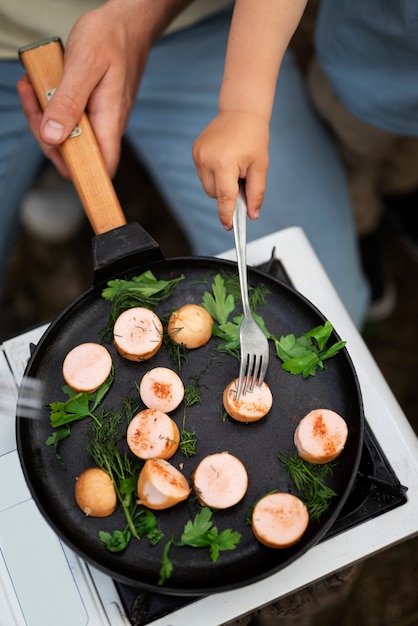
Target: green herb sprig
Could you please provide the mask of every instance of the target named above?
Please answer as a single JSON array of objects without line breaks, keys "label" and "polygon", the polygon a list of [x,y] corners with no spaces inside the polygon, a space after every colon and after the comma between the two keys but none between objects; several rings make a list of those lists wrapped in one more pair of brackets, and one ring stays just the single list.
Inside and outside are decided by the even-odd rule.
[{"label": "green herb sprig", "polygon": [[170,576],[173,570],[173,565],[169,557],[169,552],[172,545],[179,546],[187,546],[197,548],[209,548],[210,557],[212,561],[216,562],[221,551],[231,550],[235,549],[241,538],[241,534],[231,529],[227,529],[219,533],[217,527],[213,526],[212,517],[212,512],[208,507],[204,507],[195,517],[194,520],[190,520],[185,524],[183,532],[179,541],[175,541],[173,537],[166,545],[164,549],[158,584],[163,585]]},{"label": "green herb sprig", "polygon": [[158,305],[169,297],[175,289],[178,283],[185,279],[183,275],[169,280],[160,280],[156,278],[152,272],[149,270],[129,280],[123,279],[115,279],[108,282],[106,287],[102,291],[102,297],[111,302],[111,308],[108,321],[101,333],[103,341],[111,341],[113,336],[113,329],[115,321],[123,311],[133,307],[143,307],[151,309],[155,309]]},{"label": "green herb sprig", "polygon": [[87,417],[96,418],[94,413],[102,401],[112,385],[114,378],[114,367],[106,380],[96,391],[91,393],[81,392],[76,392],[67,385],[61,386],[62,392],[70,398],[65,401],[59,401],[50,403],[47,407],[50,411],[50,425],[55,428]]},{"label": "green herb sprig", "polygon": [[111,373],[104,383],[94,392],[90,393],[82,392],[78,393],[65,384],[61,388],[63,392],[69,399],[65,401],[59,401],[50,403],[46,408],[50,411],[50,423],[52,427],[56,429],[51,435],[46,438],[45,444],[49,446],[54,446],[57,459],[62,463],[62,457],[58,450],[59,444],[65,439],[71,435],[70,423],[76,421],[89,417],[95,420],[97,419],[95,413],[97,409],[109,390],[114,380],[114,368],[112,367]]},{"label": "green herb sprig", "polygon": [[111,534],[102,531],[98,534],[108,550],[115,552],[125,549],[132,538],[140,539],[144,534],[154,541],[158,535],[160,539],[163,535],[158,532],[156,518],[152,512],[144,513],[142,509],[138,510],[136,502],[136,494],[137,482],[141,464],[134,462],[129,454],[121,451],[117,442],[121,439],[120,429],[123,419],[129,422],[138,409],[131,399],[125,399],[122,410],[113,412],[102,412],[95,421],[89,435],[89,440],[87,450],[97,466],[107,472],[111,478],[119,501],[122,507],[127,524],[123,531],[117,530]]},{"label": "green herb sprig", "polygon": [[[237,304],[240,300],[239,280],[236,274],[227,277],[217,274],[214,278],[212,284],[212,293],[206,292],[203,294],[202,305],[212,316],[215,322],[212,334],[222,340],[218,343],[217,350],[221,352],[227,353],[238,359],[240,358],[240,339],[239,335],[240,327],[243,316],[244,315],[240,314],[230,317],[237,307]],[[261,317],[256,312],[256,307],[266,303],[265,294],[268,293],[268,289],[260,283],[256,288],[249,287],[250,295],[249,300],[251,309],[258,322],[262,324],[262,327],[266,334],[268,332]]]},{"label": "green herb sprig", "polygon": [[182,427],[180,431],[180,442],[179,447],[181,451],[186,457],[190,457],[196,454],[196,447],[198,439],[196,433],[193,431],[188,431],[186,428],[186,418],[187,408],[201,402],[201,395],[198,377],[195,377],[190,384],[185,387],[184,392],[184,408],[182,422]]},{"label": "green herb sprig", "polygon": [[294,375],[301,374],[304,379],[310,376],[315,376],[316,372],[324,369],[325,366],[324,361],[336,355],[347,343],[343,341],[337,341],[325,350],[325,348],[334,327],[327,320],[323,326],[318,326],[297,338],[294,334],[289,334],[285,336],[281,336],[279,340],[270,334],[269,338],[273,340],[275,344],[277,357],[282,360],[282,368]]},{"label": "green herb sprig", "polygon": [[303,460],[296,452],[295,456],[287,457],[279,453],[278,458],[288,472],[296,488],[300,493],[302,498],[305,502],[311,519],[319,520],[322,515],[328,508],[331,499],[337,495],[335,491],[327,486],[324,479],[334,471],[335,463],[317,464],[313,464]]},{"label": "green herb sprig", "polygon": [[[189,350],[183,344],[179,344],[174,341],[167,332],[164,332],[163,338],[164,344],[167,350],[168,355],[175,364],[179,373],[181,372],[183,363],[188,363],[188,358]],[[162,320],[165,330],[166,328],[168,319],[166,320]]]}]

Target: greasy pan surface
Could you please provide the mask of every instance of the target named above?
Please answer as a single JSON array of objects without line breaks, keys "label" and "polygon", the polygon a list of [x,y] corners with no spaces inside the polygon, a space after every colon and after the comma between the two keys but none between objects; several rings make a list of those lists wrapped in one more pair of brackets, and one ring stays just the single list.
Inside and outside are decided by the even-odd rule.
[{"label": "greasy pan surface", "polygon": [[[77,476],[93,463],[86,451],[86,437],[89,421],[85,419],[71,425],[71,436],[62,442],[60,450],[64,463],[58,463],[53,448],[43,443],[51,433],[48,411],[42,410],[39,419],[17,418],[18,449],[23,470],[31,492],[43,516],[62,539],[86,560],[114,578],[131,585],[174,595],[198,595],[235,588],[261,579],[285,567],[318,542],[336,519],[352,486],[359,462],[363,437],[363,409],[357,379],[346,349],[327,362],[326,369],[305,380],[283,371],[271,345],[270,362],[266,380],[273,393],[273,407],[269,415],[257,423],[244,424],[223,418],[222,394],[225,387],[238,373],[238,361],[232,357],[215,351],[217,340],[213,337],[205,347],[189,352],[188,363],[182,366],[181,375],[186,386],[197,375],[201,375],[202,402],[186,409],[186,428],[198,435],[197,454],[187,459],[179,450],[170,461],[177,466],[182,462],[184,475],[189,478],[201,458],[211,453],[228,450],[244,462],[249,476],[249,489],[242,502],[228,510],[213,513],[213,521],[220,532],[228,527],[243,534],[236,550],[221,552],[217,562],[211,562],[208,550],[171,546],[170,557],[174,566],[173,573],[163,587],[157,586],[163,548],[172,534],[178,540],[186,522],[199,511],[194,501],[182,503],[171,509],[155,513],[160,527],[166,536],[155,548],[144,538],[140,542],[132,540],[126,551],[114,554],[107,551],[98,536],[99,530],[123,529],[126,521],[120,509],[108,519],[86,518],[74,501],[74,484]],[[349,438],[328,483],[338,494],[319,522],[311,521],[305,534],[295,546],[282,550],[269,549],[257,542],[246,522],[246,513],[259,498],[271,490],[295,492],[293,485],[277,458],[278,453],[294,455],[293,434],[299,420],[313,408],[330,408],[341,414],[348,423]],[[61,390],[63,383],[61,367],[67,351],[83,341],[100,341],[100,331],[107,321],[110,305],[100,297],[101,287],[93,287],[68,308],[48,329],[31,357],[25,374],[45,381],[43,404],[66,399]],[[131,270],[129,278],[150,268],[158,278],[166,279],[184,274],[185,278],[177,287],[173,295],[156,310],[162,316],[173,309],[189,302],[201,303],[203,291],[211,291],[213,277],[221,271],[236,273],[235,263],[202,258],[161,259]],[[290,287],[256,270],[249,270],[249,284],[262,282],[269,287],[268,306],[258,309],[270,331],[277,337],[292,332],[299,335],[324,322],[325,318],[306,300]],[[114,359],[115,380],[105,402],[106,408],[121,408],[121,398],[130,395],[139,400],[136,385],[147,370],[158,365],[176,368],[164,348],[150,361],[135,364],[120,357],[112,345],[107,345]],[[183,410],[181,406],[171,414],[181,428]],[[340,339],[333,333],[332,342]]]}]

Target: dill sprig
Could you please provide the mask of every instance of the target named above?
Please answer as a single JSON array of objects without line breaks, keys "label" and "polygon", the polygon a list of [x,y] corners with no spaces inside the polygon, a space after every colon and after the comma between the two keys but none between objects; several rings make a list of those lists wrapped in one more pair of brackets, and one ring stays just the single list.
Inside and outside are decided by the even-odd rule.
[{"label": "dill sprig", "polygon": [[141,539],[135,522],[136,504],[135,498],[137,481],[140,469],[140,465],[133,461],[132,457],[120,450],[118,443],[122,436],[121,425],[124,418],[129,422],[137,410],[132,400],[128,399],[123,401],[123,409],[119,411],[100,412],[89,433],[89,439],[87,450],[97,466],[107,472],[112,479],[118,499],[121,504],[127,523],[130,541],[130,536]]},{"label": "dill sprig", "polygon": [[193,456],[196,452],[196,447],[198,439],[196,433],[193,431],[189,431],[185,428],[187,408],[201,401],[201,395],[200,390],[199,377],[193,377],[191,383],[184,388],[184,407],[182,423],[182,428],[180,432],[180,442],[179,446],[182,453],[187,457]]},{"label": "dill sprig", "polygon": [[177,343],[169,336],[167,332],[164,332],[163,341],[170,359],[174,362],[180,374],[182,368],[182,364],[188,362],[188,354],[189,350],[182,344]]},{"label": "dill sprig", "polygon": [[[266,295],[270,293],[269,287],[262,283],[258,283],[256,286],[248,285],[249,298],[249,302],[252,312],[255,312],[258,306],[262,306],[267,304]],[[224,277],[226,291],[233,296],[236,302],[241,302],[241,294],[238,274],[232,274],[232,275]]]},{"label": "dill sprig", "polygon": [[296,488],[300,493],[302,498],[305,502],[311,518],[318,520],[327,509],[331,499],[337,495],[335,491],[326,485],[324,479],[333,472],[334,463],[318,464],[310,463],[304,460],[297,453],[292,457],[287,457],[281,454],[277,456],[289,474]]}]

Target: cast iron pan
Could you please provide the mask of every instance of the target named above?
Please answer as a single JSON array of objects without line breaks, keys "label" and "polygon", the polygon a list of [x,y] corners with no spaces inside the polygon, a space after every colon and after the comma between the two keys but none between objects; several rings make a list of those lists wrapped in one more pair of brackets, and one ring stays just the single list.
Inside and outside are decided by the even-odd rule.
[{"label": "cast iron pan", "polygon": [[[243,424],[223,418],[222,393],[227,383],[238,375],[238,363],[233,357],[216,352],[216,339],[212,338],[204,348],[189,352],[188,362],[182,365],[181,375],[186,385],[199,374],[203,401],[186,409],[187,429],[198,434],[197,455],[186,459],[179,451],[170,461],[183,466],[184,474],[189,477],[201,458],[211,453],[226,450],[243,460],[249,476],[249,487],[245,498],[233,508],[213,513],[213,521],[220,531],[231,528],[243,534],[236,550],[222,552],[216,562],[212,562],[206,549],[171,547],[170,555],[175,569],[164,587],[157,584],[165,540],[179,538],[185,525],[199,510],[194,499],[155,514],[166,538],[153,548],[146,540],[132,541],[124,552],[108,553],[98,536],[99,530],[124,529],[125,519],[119,508],[109,519],[86,518],[74,501],[74,486],[77,475],[93,464],[86,451],[88,419],[72,424],[71,436],[61,443],[62,465],[57,461],[53,448],[43,443],[51,432],[48,412],[41,409],[38,420],[17,416],[17,445],[22,468],[31,493],[42,514],[61,539],[84,559],[115,579],[130,585],[173,595],[201,595],[236,588],[264,578],[288,565],[316,544],[336,520],[353,485],[362,450],[364,418],[359,386],[352,363],[345,349],[328,361],[325,370],[306,380],[283,371],[271,345],[270,362],[266,379],[273,393],[273,408],[267,417],[257,423]],[[95,283],[52,323],[33,352],[26,370],[26,376],[43,380],[42,405],[65,398],[61,390],[63,383],[61,368],[64,357],[71,348],[84,341],[100,341],[100,332],[108,320],[109,304],[101,296],[102,288],[110,278],[135,276],[149,269],[161,280],[184,275],[173,295],[155,310],[162,316],[178,306],[190,302],[200,303],[205,290],[210,292],[213,278],[218,273],[237,274],[236,263],[209,258],[164,258],[156,243],[136,224],[116,225],[94,238]],[[299,420],[313,408],[330,408],[341,414],[348,423],[349,437],[328,484],[338,493],[319,522],[311,521],[305,534],[295,546],[282,550],[269,549],[257,542],[246,522],[246,514],[257,499],[273,489],[298,493],[277,458],[279,453],[294,455],[293,434]],[[250,286],[261,282],[269,288],[268,304],[259,310],[271,332],[278,337],[291,332],[299,335],[324,322],[325,318],[314,306],[292,288],[260,271],[250,268],[248,277]],[[115,380],[105,402],[107,408],[119,409],[123,398],[129,395],[140,402],[136,386],[147,369],[159,365],[174,366],[164,347],[150,362],[134,363],[123,359],[109,343],[115,367]],[[180,426],[184,409],[179,408],[171,415]],[[331,342],[340,339],[334,331]]]}]

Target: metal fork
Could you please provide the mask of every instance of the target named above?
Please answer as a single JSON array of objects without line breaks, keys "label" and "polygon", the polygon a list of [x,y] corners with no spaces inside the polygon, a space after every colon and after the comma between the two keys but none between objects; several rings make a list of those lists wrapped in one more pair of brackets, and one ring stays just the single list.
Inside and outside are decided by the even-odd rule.
[{"label": "metal fork", "polygon": [[244,396],[247,391],[253,391],[256,383],[261,386],[267,370],[269,358],[269,349],[267,337],[252,315],[250,308],[248,296],[246,250],[246,228],[247,208],[244,184],[241,180],[233,218],[233,226],[240,284],[242,303],[244,316],[240,328],[240,345],[241,355],[239,379],[236,397],[238,401],[242,392]]}]

